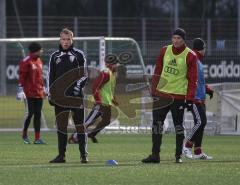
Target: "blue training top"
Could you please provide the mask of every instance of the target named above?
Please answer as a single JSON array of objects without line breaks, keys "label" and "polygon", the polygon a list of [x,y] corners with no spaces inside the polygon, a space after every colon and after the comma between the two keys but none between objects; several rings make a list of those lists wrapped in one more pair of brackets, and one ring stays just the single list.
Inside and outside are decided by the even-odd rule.
[{"label": "blue training top", "polygon": [[206,83],[204,77],[204,71],[202,62],[199,60],[197,61],[198,67],[198,76],[197,91],[194,99],[197,100],[203,100],[203,102],[206,98]]}]

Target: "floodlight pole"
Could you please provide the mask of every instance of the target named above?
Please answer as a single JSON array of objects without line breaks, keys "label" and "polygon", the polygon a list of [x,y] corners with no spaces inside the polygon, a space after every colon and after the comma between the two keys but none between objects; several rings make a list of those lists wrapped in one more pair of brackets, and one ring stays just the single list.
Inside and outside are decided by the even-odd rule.
[{"label": "floodlight pole", "polygon": [[174,29],[175,29],[179,27],[179,0],[174,0]]},{"label": "floodlight pole", "polygon": [[211,47],[212,49],[211,40],[212,42],[211,37],[212,39],[211,34],[212,30],[211,27],[212,27],[211,23],[211,19],[207,19],[207,55],[211,55],[211,51],[212,53],[211,49],[212,51]]},{"label": "floodlight pole", "polygon": [[[108,6],[107,4],[108,13],[107,11],[108,19],[107,17],[108,25],[108,37],[112,37],[112,0],[108,0]],[[111,54],[112,50],[112,43],[111,41],[108,45],[108,50]]]},{"label": "floodlight pole", "polygon": [[38,0],[38,8],[37,6],[38,12],[38,37],[42,37],[42,29],[43,31],[42,26],[42,0]]},{"label": "floodlight pole", "polygon": [[108,37],[112,37],[112,0],[108,0]]},{"label": "floodlight pole", "polygon": [[238,40],[237,44],[238,48],[238,55],[240,55],[240,0],[238,0],[238,12],[237,10],[238,14],[238,33],[237,31],[238,35]]},{"label": "floodlight pole", "polygon": [[5,38],[6,36],[6,1],[4,0],[0,0],[0,26],[1,24],[0,29],[0,38]]},{"label": "floodlight pole", "polygon": [[[0,73],[1,71],[0,80],[0,95],[6,95],[6,47],[5,43],[0,43]],[[4,0],[0,0],[0,34],[0,38],[6,38],[6,1]]]}]

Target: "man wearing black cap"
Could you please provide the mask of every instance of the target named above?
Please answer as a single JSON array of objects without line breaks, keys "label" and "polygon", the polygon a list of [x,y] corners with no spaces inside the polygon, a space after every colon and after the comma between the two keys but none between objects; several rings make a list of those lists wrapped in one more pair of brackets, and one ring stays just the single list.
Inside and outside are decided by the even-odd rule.
[{"label": "man wearing black cap", "polygon": [[183,29],[179,28],[173,32],[172,39],[172,45],[165,46],[160,50],[160,54],[157,61],[153,77],[152,78],[152,84],[151,91],[153,98],[153,114],[152,137],[152,153],[146,158],[141,161],[144,163],[160,163],[160,149],[162,142],[163,124],[168,112],[171,111],[172,116],[176,134],[176,148],[175,155],[176,163],[182,163],[181,157],[184,137],[184,129],[183,124],[184,114],[184,110],[185,106],[188,110],[191,110],[194,96],[195,96],[197,81],[197,60],[196,56],[193,51],[188,48],[185,43],[186,33]]},{"label": "man wearing black cap", "polygon": [[[95,104],[92,110],[86,119],[85,123],[84,124],[86,128],[88,131],[88,136],[93,142],[94,143],[98,143],[98,140],[96,139],[96,135],[103,129],[108,125],[110,124],[111,118],[111,109],[112,105],[118,106],[118,102],[117,102],[114,94],[116,83],[116,70],[118,66],[118,58],[115,54],[110,54],[105,57],[105,66],[106,66],[100,73],[100,74],[96,80],[94,81],[92,90],[95,101]],[[76,134],[72,134],[68,141],[70,143],[76,143],[77,139]],[[92,129],[87,129],[94,124],[96,126]]]},{"label": "man wearing black cap", "polygon": [[[203,153],[202,148],[201,148],[204,130],[206,123],[207,123],[206,110],[205,102],[207,93],[210,97],[210,100],[213,96],[213,92],[215,92],[205,83],[203,67],[202,60],[205,54],[206,46],[205,42],[200,38],[197,38],[193,40],[193,49],[197,56],[198,60],[198,78],[197,91],[194,100],[193,108],[191,111],[193,115],[194,121],[194,126],[191,131],[183,148],[183,152],[186,157],[190,159],[199,159],[208,160],[212,159],[212,157],[207,155],[208,154]],[[192,148],[194,144],[194,158],[192,155]]]},{"label": "man wearing black cap", "polygon": [[25,144],[30,144],[30,141],[28,137],[27,131],[31,121],[32,116],[34,115],[34,121],[35,139],[34,144],[46,144],[40,137],[41,117],[41,111],[43,103],[43,98],[45,97],[45,93],[43,84],[42,71],[42,62],[40,58],[39,58],[43,52],[42,47],[39,43],[33,42],[28,47],[29,51],[29,55],[22,60],[19,65],[19,82],[17,95],[17,99],[26,99],[26,109],[27,107],[26,115],[24,121],[24,126],[22,134],[22,138]]}]

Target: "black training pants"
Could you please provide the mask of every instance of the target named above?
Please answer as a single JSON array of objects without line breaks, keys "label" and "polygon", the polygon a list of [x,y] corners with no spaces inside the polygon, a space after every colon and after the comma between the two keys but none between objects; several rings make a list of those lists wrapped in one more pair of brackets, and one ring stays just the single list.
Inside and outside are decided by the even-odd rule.
[{"label": "black training pants", "polygon": [[100,122],[97,123],[95,128],[92,130],[90,130],[88,136],[90,137],[94,137],[102,130],[108,125],[110,124],[111,118],[111,106],[109,105],[106,106],[102,105],[95,105],[90,113],[87,118],[85,122],[86,127],[88,127],[94,124],[95,124],[96,121],[100,116],[101,118]]},{"label": "black training pants", "polygon": [[41,112],[43,103],[43,99],[41,98],[27,98],[25,104],[26,102],[26,115],[24,121],[24,126],[23,130],[26,132],[30,124],[32,116],[34,115],[33,127],[34,127],[35,132],[40,132],[41,122]]},{"label": "black training pants", "polygon": [[184,113],[184,100],[170,99],[163,98],[161,97],[156,97],[158,98],[154,98],[153,107],[153,115],[152,136],[152,152],[153,154],[158,155],[160,151],[160,148],[162,143],[162,139],[163,125],[168,112],[171,111],[176,134],[176,148],[175,155],[176,157],[180,157],[182,153],[183,142],[184,138],[184,129],[183,125]]},{"label": "black training pants", "polygon": [[57,128],[58,140],[58,146],[59,154],[61,155],[65,155],[67,143],[67,132],[68,120],[70,112],[71,112],[72,116],[76,129],[78,136],[79,146],[79,150],[82,158],[87,156],[86,146],[87,148],[87,139],[86,135],[84,131],[83,123],[84,117],[84,109],[76,108],[64,108],[56,105],[55,108],[56,124]]},{"label": "black training pants", "polygon": [[191,112],[192,112],[194,120],[194,126],[191,131],[188,137],[187,138],[189,141],[193,142],[195,147],[201,147],[202,143],[203,135],[205,126],[206,126],[207,121],[206,112],[206,108],[205,104],[193,104],[193,108]]}]

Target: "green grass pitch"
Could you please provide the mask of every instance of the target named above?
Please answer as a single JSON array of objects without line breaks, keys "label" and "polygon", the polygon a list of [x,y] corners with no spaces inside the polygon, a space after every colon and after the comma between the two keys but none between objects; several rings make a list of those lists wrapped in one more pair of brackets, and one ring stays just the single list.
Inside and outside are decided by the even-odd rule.
[{"label": "green grass pitch", "polygon": [[[67,163],[63,164],[49,164],[48,161],[55,157],[57,153],[57,140],[56,133],[52,132],[46,132],[42,133],[42,137],[47,143],[47,145],[24,145],[22,141],[20,132],[0,132],[0,185],[28,184],[67,185],[77,184],[88,185],[151,185],[159,184],[166,185],[200,185],[204,184],[209,185],[223,185],[230,184],[234,185],[239,184],[240,176],[240,136],[205,136],[203,145],[206,152],[215,158],[211,161],[188,160],[183,157],[183,164],[175,164],[174,161],[175,136],[170,134],[164,135],[160,164],[143,164],[139,161],[148,155],[151,149],[151,134],[102,134],[98,136],[100,143],[94,144],[89,141],[88,147],[90,163],[86,164],[81,164],[79,158],[78,145],[68,145],[66,156]],[[119,166],[106,166],[105,163],[107,159],[114,159],[119,162]],[[33,133],[30,133],[30,138],[33,139]]]},{"label": "green grass pitch", "polygon": [[[25,113],[24,103],[20,101],[16,101],[16,100],[15,96],[1,96],[0,99],[0,128],[6,129],[17,128],[22,128],[23,120]],[[44,115],[48,128],[54,128],[55,120],[54,112],[54,108],[53,107],[49,105],[48,100],[44,99],[43,107],[42,112],[43,110]],[[126,115],[120,111],[119,114],[118,119],[121,126],[138,126],[138,125],[141,121],[141,117],[140,112],[137,112],[137,116],[134,118],[129,119]],[[215,97],[210,102],[209,100],[207,105],[208,111],[215,113],[216,113],[217,98]],[[120,103],[128,105],[127,102],[122,102]],[[32,124],[30,124],[30,128],[32,128]],[[124,100],[124,97],[120,99]],[[92,110],[90,108],[88,111]],[[126,109],[129,107],[125,107]]]}]

